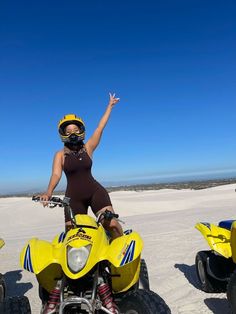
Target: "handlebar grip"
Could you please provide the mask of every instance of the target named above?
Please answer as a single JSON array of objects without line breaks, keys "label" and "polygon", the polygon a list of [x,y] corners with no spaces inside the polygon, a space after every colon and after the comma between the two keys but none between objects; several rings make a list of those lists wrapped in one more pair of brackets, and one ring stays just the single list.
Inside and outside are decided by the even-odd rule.
[{"label": "handlebar grip", "polygon": [[33,195],[32,197],[32,201],[40,201],[40,196],[37,196]]},{"label": "handlebar grip", "polygon": [[118,218],[119,216],[119,215],[114,213],[109,210],[107,210],[102,214],[104,218],[104,219],[109,220],[109,221],[113,219],[114,218]]},{"label": "handlebar grip", "polygon": [[58,203],[62,203],[62,200],[58,197],[51,197],[49,200],[49,201]]}]

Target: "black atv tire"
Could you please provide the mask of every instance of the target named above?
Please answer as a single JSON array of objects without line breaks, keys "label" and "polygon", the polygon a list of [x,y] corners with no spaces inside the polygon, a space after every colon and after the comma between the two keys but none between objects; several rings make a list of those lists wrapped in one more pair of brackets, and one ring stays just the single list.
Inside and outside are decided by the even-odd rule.
[{"label": "black atv tire", "polygon": [[1,273],[0,275],[0,302],[3,302],[6,296],[6,284],[4,278],[4,277]]},{"label": "black atv tire", "polygon": [[171,312],[169,308],[161,297],[152,291],[139,289],[139,290],[128,292],[121,300],[118,305],[120,313],[125,314],[170,314]]},{"label": "black atv tire", "polygon": [[209,275],[207,271],[207,258],[211,259],[211,263],[214,263],[214,260],[215,262],[217,257],[213,252],[209,251],[201,251],[197,253],[195,261],[196,270],[197,276],[199,280],[201,289],[202,290],[208,293],[215,293],[226,292],[227,286],[227,281],[224,281],[218,280]]},{"label": "black atv tire", "polygon": [[227,287],[227,298],[229,303],[231,307],[232,313],[235,314],[236,314],[236,271],[234,271],[231,276]]},{"label": "black atv tire", "polygon": [[49,292],[40,285],[39,286],[38,291],[40,299],[41,299],[42,304],[48,303],[47,302],[49,299]]},{"label": "black atv tire", "polygon": [[140,264],[140,270],[139,279],[133,287],[132,287],[127,291],[132,291],[140,289],[146,290],[150,290],[149,278],[147,265],[146,264],[145,259],[141,259]]},{"label": "black atv tire", "polygon": [[2,302],[0,304],[0,313],[9,314],[31,314],[31,310],[29,301],[27,297],[25,296],[21,296],[17,297],[11,297],[6,299]]},{"label": "black atv tire", "polygon": [[141,259],[140,266],[140,273],[139,280],[138,284],[139,283],[138,287],[139,289],[150,290],[149,278],[148,273],[148,269],[146,263],[144,259]]}]

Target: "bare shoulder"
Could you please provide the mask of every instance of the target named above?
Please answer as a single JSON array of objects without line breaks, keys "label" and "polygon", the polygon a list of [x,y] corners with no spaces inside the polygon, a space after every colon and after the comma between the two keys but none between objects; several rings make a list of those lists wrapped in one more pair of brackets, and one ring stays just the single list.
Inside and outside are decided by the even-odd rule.
[{"label": "bare shoulder", "polygon": [[63,160],[64,154],[64,149],[60,149],[62,150],[57,151],[54,156],[54,159],[59,160]]},{"label": "bare shoulder", "polygon": [[64,151],[63,149],[59,151],[58,151],[55,153],[53,163],[54,167],[62,169],[63,168],[64,160]]},{"label": "bare shoulder", "polygon": [[64,153],[64,148],[60,150],[55,153],[55,156],[62,156]]}]

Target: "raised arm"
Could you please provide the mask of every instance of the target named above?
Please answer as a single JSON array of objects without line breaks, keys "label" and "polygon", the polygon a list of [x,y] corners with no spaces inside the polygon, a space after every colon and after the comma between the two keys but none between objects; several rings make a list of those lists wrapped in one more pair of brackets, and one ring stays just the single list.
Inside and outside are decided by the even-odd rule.
[{"label": "raised arm", "polygon": [[114,106],[120,99],[115,97],[115,94],[111,95],[113,94],[109,93],[109,102],[105,112],[100,121],[96,129],[93,134],[89,139],[85,145],[88,152],[91,157],[93,152],[95,150],[99,143],[104,129],[108,121],[112,110]]},{"label": "raised arm", "polygon": [[52,195],[54,190],[59,182],[61,178],[62,172],[62,151],[60,151],[56,153],[54,157],[52,169],[52,173],[50,179],[46,193],[42,194],[40,198],[41,201],[48,201],[49,199]]}]

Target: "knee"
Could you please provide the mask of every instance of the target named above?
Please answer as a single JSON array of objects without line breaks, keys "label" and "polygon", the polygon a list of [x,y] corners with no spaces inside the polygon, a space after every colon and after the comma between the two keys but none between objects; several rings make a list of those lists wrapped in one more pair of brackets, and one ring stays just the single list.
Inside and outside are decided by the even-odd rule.
[{"label": "knee", "polygon": [[123,231],[121,226],[117,220],[113,219],[109,222],[109,224],[106,229],[113,234],[113,238],[115,238],[119,236],[122,236],[123,235]]},{"label": "knee", "polygon": [[117,220],[113,219],[109,222],[109,226],[108,227],[112,229],[117,229],[119,226],[119,224]]},{"label": "knee", "polygon": [[112,221],[105,221],[102,223],[104,228],[108,230],[108,231],[113,229],[117,229],[119,227],[119,223],[114,219],[110,220]]}]

